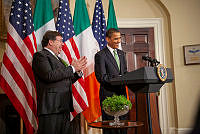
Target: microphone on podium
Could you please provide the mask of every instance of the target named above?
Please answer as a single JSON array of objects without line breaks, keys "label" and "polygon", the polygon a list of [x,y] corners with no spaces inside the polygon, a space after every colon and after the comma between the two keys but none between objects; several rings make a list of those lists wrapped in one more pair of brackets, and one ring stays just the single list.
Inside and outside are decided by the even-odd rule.
[{"label": "microphone on podium", "polygon": [[150,66],[154,67],[158,65],[159,64],[161,63],[156,59],[154,57],[154,59],[148,56],[142,56],[142,60],[147,61],[150,63]]}]

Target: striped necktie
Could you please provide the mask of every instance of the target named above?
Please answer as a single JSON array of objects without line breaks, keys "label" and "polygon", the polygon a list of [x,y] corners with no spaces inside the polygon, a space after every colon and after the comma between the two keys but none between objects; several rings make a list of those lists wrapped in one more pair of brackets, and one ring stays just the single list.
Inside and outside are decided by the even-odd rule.
[{"label": "striped necktie", "polygon": [[113,50],[115,60],[116,60],[119,70],[120,68],[120,63],[118,55],[116,49]]},{"label": "striped necktie", "polygon": [[67,68],[68,66],[67,62],[63,60],[63,59],[59,57],[59,59]]}]

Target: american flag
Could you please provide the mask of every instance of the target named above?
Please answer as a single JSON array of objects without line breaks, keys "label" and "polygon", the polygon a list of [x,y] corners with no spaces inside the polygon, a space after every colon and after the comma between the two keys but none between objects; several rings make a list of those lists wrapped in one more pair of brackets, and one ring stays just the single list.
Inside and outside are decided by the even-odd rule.
[{"label": "american flag", "polygon": [[94,36],[99,44],[100,50],[101,50],[105,47],[107,43],[105,39],[106,33],[106,24],[103,8],[102,1],[100,0],[96,0],[96,1],[93,17],[92,28]]},{"label": "american flag", "polygon": [[[77,46],[75,42],[75,36],[73,24],[68,2],[67,0],[60,0],[59,5],[58,16],[56,26],[57,31],[62,34],[64,45],[62,49],[63,50],[60,55],[62,59],[63,59],[69,63],[70,64],[72,60],[72,58],[79,59],[80,57],[79,51]],[[84,79],[82,78],[72,85],[73,102],[74,110],[75,108],[74,112],[71,113],[71,120],[79,113],[80,113],[85,110],[88,106],[88,102],[86,94],[84,89]]]},{"label": "american flag", "polygon": [[37,102],[36,87],[31,65],[34,52],[36,52],[36,41],[35,37],[32,17],[32,13],[29,0],[13,0],[11,8],[10,16],[8,25],[7,42],[7,48],[4,54],[3,59],[0,78],[0,86],[4,91],[22,118],[25,124],[27,133],[32,134],[37,130],[38,123],[37,118],[37,108],[36,106]]}]

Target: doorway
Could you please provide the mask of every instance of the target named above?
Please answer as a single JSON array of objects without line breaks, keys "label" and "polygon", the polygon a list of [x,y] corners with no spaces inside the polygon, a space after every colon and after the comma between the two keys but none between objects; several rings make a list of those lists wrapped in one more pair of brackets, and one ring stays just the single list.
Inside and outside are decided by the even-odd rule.
[{"label": "doorway", "polygon": [[[127,65],[128,69],[129,72],[145,66],[149,66],[147,62],[142,60],[142,56],[148,56],[154,58],[155,58],[155,46],[154,27],[147,27],[145,28],[121,28],[119,29],[121,33],[122,37],[122,43],[121,41],[122,49],[125,53],[126,52]],[[130,120],[140,121],[144,121],[144,126],[141,128],[137,129],[137,131],[134,129],[129,129],[128,134],[136,134],[134,133],[141,134],[143,133],[148,134],[160,134],[161,132],[159,122],[158,98],[155,93],[145,94],[137,94],[137,95],[130,90],[129,91],[129,96],[131,103],[132,101],[133,106],[130,112],[129,117]]]}]

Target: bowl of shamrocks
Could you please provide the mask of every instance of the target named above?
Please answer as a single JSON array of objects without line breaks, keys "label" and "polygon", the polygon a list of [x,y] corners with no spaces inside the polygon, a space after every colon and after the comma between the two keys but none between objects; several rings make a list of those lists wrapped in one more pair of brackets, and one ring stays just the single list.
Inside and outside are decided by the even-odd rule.
[{"label": "bowl of shamrocks", "polygon": [[114,95],[111,97],[107,97],[102,103],[102,107],[106,114],[111,115],[109,116],[114,116],[114,122],[109,124],[109,125],[114,126],[121,126],[125,124],[123,123],[121,123],[119,119],[119,115],[120,116],[127,114],[132,107],[132,105],[130,101],[131,100],[129,100],[123,95],[118,95],[120,96]]}]

